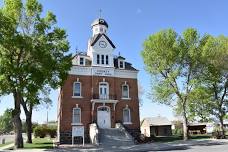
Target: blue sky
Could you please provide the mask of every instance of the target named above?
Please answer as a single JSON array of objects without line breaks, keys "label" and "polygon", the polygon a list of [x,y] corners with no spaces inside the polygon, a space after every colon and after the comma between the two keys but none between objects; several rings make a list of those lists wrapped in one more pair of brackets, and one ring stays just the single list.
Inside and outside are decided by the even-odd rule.
[{"label": "blue sky", "polygon": [[[189,27],[193,27],[199,30],[200,33],[208,33],[217,36],[222,34],[228,36],[228,8],[227,10],[228,1],[222,0],[171,0],[173,1],[165,0],[76,0],[69,0],[65,1],[55,0],[38,0],[43,4],[44,12],[51,11],[57,16],[58,25],[66,30],[71,47],[70,51],[74,54],[76,47],[81,51],[86,51],[87,39],[92,35],[90,26],[93,20],[99,17],[99,9],[102,9],[102,17],[108,22],[109,26],[108,35],[114,43],[116,47],[114,54],[118,54],[119,52],[140,71],[138,77],[138,79],[145,91],[143,98],[143,105],[140,109],[140,114],[141,118],[151,116],[161,115],[173,119],[173,114],[172,109],[166,106],[153,103],[150,99],[147,98],[147,95],[150,90],[150,76],[145,72],[144,68],[143,61],[140,55],[142,48],[143,41],[151,34],[167,28],[172,28],[179,33]],[[50,96],[53,101],[53,105],[49,110],[49,120],[56,120],[58,91],[52,91]],[[42,106],[34,111],[33,120],[34,121],[43,123],[46,119],[46,109]],[[10,96],[0,98],[0,115],[8,107],[13,107],[13,98]],[[0,0],[1,4],[3,0]]]}]

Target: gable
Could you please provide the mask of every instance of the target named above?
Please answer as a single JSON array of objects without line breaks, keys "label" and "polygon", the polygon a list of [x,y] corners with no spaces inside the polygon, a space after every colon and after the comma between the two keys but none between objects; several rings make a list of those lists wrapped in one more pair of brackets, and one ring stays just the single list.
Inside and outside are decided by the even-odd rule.
[{"label": "gable", "polygon": [[102,36],[104,36],[106,40],[107,40],[114,50],[114,48],[116,48],[112,41],[108,38],[109,37],[104,34],[98,34],[94,36],[91,41],[91,46],[94,46]]}]

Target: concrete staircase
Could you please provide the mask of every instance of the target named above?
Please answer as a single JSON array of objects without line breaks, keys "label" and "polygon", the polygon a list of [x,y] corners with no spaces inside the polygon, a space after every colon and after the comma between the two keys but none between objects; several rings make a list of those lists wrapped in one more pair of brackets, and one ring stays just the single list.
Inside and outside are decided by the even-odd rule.
[{"label": "concrete staircase", "polygon": [[108,129],[99,129],[99,137],[100,145],[103,146],[127,146],[134,145],[134,143],[132,137],[124,130],[119,129],[121,128],[112,128]]}]

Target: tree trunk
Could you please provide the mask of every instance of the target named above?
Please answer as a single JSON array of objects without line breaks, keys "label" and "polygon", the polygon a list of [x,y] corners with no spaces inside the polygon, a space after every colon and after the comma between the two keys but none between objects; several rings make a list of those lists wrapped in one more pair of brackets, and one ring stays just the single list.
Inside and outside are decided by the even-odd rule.
[{"label": "tree trunk", "polygon": [[223,117],[221,115],[219,119],[220,123],[220,128],[222,132],[222,138],[225,138],[225,131],[224,126]]},{"label": "tree trunk", "polygon": [[26,114],[26,126],[27,140],[26,142],[28,143],[32,143],[32,113],[27,114],[29,115]]},{"label": "tree trunk", "polygon": [[189,135],[188,134],[188,120],[187,119],[185,107],[183,107],[183,140],[188,140]]},{"label": "tree trunk", "polygon": [[24,147],[23,143],[22,132],[22,123],[20,117],[20,112],[21,114],[20,107],[20,99],[21,101],[20,97],[21,98],[19,94],[20,93],[14,92],[14,97],[15,107],[12,114],[13,119],[13,123],[15,132],[15,146],[16,150],[18,148],[22,148]]},{"label": "tree trunk", "polygon": [[26,103],[22,97],[21,104],[24,110],[26,118],[26,126],[27,140],[26,142],[28,143],[32,143],[32,111],[33,107],[30,103],[29,110]]},{"label": "tree trunk", "polygon": [[188,140],[188,132],[187,119],[186,117],[182,118],[184,119],[183,122],[183,140]]}]

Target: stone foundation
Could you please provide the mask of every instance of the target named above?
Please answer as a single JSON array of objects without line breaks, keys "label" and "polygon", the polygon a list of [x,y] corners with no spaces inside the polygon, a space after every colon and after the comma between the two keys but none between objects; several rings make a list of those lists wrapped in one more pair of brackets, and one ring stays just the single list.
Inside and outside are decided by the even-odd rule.
[{"label": "stone foundation", "polygon": [[[72,144],[72,131],[67,131],[65,132],[60,132],[60,144]],[[74,137],[74,144],[82,144],[83,142],[83,138],[81,137]],[[84,136],[85,140],[85,143],[90,143],[89,133],[87,132],[85,132],[85,138]]]}]

